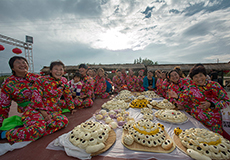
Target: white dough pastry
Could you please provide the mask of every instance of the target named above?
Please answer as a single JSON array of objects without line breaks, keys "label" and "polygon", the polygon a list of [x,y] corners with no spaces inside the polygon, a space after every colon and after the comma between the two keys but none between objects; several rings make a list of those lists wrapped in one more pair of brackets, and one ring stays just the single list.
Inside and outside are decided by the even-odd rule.
[{"label": "white dough pastry", "polygon": [[94,153],[99,151],[103,149],[104,147],[105,149],[105,147],[104,143],[99,143],[99,144],[92,146],[90,146],[86,147],[86,152],[90,154],[90,153]]},{"label": "white dough pastry", "polygon": [[193,158],[197,160],[211,160],[211,158],[202,154],[200,154],[200,153],[196,151],[191,149],[187,149],[187,153]]},{"label": "white dough pastry", "polygon": [[128,145],[132,145],[134,141],[134,140],[133,136],[132,136],[128,134],[129,135],[124,136],[124,140],[123,138],[124,143]]}]

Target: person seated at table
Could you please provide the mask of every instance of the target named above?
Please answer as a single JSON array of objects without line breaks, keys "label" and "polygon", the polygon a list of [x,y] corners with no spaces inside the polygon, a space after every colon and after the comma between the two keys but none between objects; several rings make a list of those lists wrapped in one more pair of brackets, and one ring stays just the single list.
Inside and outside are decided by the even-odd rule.
[{"label": "person seated at table", "polygon": [[114,91],[115,93],[119,93],[122,89],[122,86],[121,73],[122,75],[121,70],[117,69],[116,71],[116,75],[113,77]]},{"label": "person seated at table", "polygon": [[170,84],[170,81],[168,77],[168,72],[164,71],[162,71],[163,76],[162,76],[163,78],[165,74],[165,77],[162,84],[161,88],[162,90],[160,92],[160,96],[161,94],[163,98],[166,98],[168,93],[168,88]]},{"label": "person seated at table", "polygon": [[30,104],[33,91],[32,92],[32,87],[37,79],[40,77],[38,74],[30,73],[28,71],[28,64],[27,60],[23,57],[19,56],[15,56],[9,59],[9,63],[12,73],[12,75],[6,79],[3,83],[1,88],[0,105],[0,126],[2,125],[3,121],[8,119],[12,117],[8,118],[11,104],[12,101],[14,101],[18,104],[17,109],[19,113],[22,113],[21,120],[23,122],[23,126],[17,128],[13,128],[9,130],[4,130],[0,131],[0,139],[6,139],[10,142],[33,141],[37,140],[38,138],[42,137],[45,132],[46,124],[45,126],[45,121],[42,115],[39,111],[35,109],[30,107]]},{"label": "person seated at table", "polygon": [[122,68],[124,69],[121,69],[121,82],[122,84],[121,83],[122,90],[128,90],[127,85],[127,76],[126,69]]},{"label": "person seated at table", "polygon": [[142,74],[144,74],[144,70],[139,70],[138,72],[137,83],[139,84],[140,88],[137,89],[137,92],[143,92],[144,90],[143,84],[143,80],[145,76]]},{"label": "person seated at table", "polygon": [[153,77],[153,71],[149,70],[147,73],[147,76],[144,77],[143,82],[143,86],[146,92],[147,91],[149,90],[150,91],[155,91],[155,77]]},{"label": "person seated at table", "polygon": [[67,126],[68,122],[68,120],[66,116],[62,114],[62,109],[66,109],[70,110],[72,114],[76,112],[73,101],[71,92],[68,83],[67,78],[63,77],[64,73],[64,68],[65,68],[64,64],[60,61],[53,61],[50,65],[50,75],[43,76],[37,80],[37,81],[34,86],[33,92],[31,100],[34,108],[38,108],[41,113],[46,121],[46,130],[43,136],[50,134]]},{"label": "person seated at table", "polygon": [[208,80],[206,78],[207,73],[205,68],[201,66],[197,67],[193,67],[190,72],[189,76],[191,77],[192,81],[192,82],[187,89],[186,89],[181,93],[170,92],[170,96],[176,98],[174,99],[178,99],[178,104],[188,107],[187,111],[195,118],[198,120],[208,128],[213,131],[218,133],[222,135],[223,133],[222,123],[221,116],[221,109],[228,107],[230,104],[230,100],[226,92],[220,84],[216,82]]},{"label": "person seated at table", "polygon": [[81,88],[82,88],[82,84],[80,80],[81,80],[81,76],[79,72],[76,72],[73,77],[73,79],[68,82],[68,84],[72,93],[72,97],[75,98],[76,96],[80,96]]},{"label": "person seated at table", "polygon": [[87,73],[86,74],[91,77],[94,78],[93,68],[92,70],[92,68],[88,68]]},{"label": "person seated at table", "polygon": [[129,73],[127,77],[126,78],[126,82],[128,90],[132,92],[137,92],[135,91],[140,90],[140,87],[137,81],[137,78],[134,74],[133,70],[130,68],[129,71]]},{"label": "person seated at table", "polygon": [[[187,78],[182,78],[180,77],[178,72],[176,71],[178,70],[171,70],[170,72],[169,70],[168,76],[171,83],[168,88],[168,92],[172,92],[173,91],[177,93],[178,94],[182,93],[184,90],[188,88],[188,87],[191,82],[191,80]],[[174,104],[177,105],[177,100],[176,100],[169,95],[165,98],[167,99]],[[179,110],[180,108],[181,110],[181,106],[177,106]]]},{"label": "person seated at table", "polygon": [[79,98],[80,96],[81,91],[82,87],[82,82],[80,81],[81,79],[81,74],[78,72],[77,71],[74,75],[73,79],[68,82],[68,84],[70,88],[72,95],[75,107],[77,108],[81,106],[80,105],[82,104],[83,99]]},{"label": "person seated at table", "polygon": [[112,81],[111,80],[108,76],[108,74],[109,73],[105,72],[105,76],[104,74],[106,81],[106,86],[107,84],[106,91],[107,92],[110,94],[114,93],[113,92],[113,86],[114,86]]},{"label": "person seated at table", "polygon": [[156,88],[156,92],[159,96],[164,97],[166,96],[167,88],[168,90],[168,84],[170,83],[166,83],[169,81],[165,81],[165,84],[164,81],[166,78],[166,73],[167,73],[166,71],[162,71],[162,73],[160,70],[156,70],[158,71],[155,71],[156,77],[157,75]]},{"label": "person seated at table", "polygon": [[94,79],[94,93],[96,98],[102,98],[104,99],[109,97],[109,93],[107,92],[106,91],[106,86],[107,88],[106,81],[106,80],[104,76],[104,69],[100,68],[99,67],[96,77]]},{"label": "person seated at table", "polygon": [[81,75],[82,89],[80,95],[80,97],[79,98],[83,100],[81,104],[81,102],[78,103],[80,103],[78,108],[88,108],[92,106],[93,104],[94,85],[94,81],[92,77],[88,76],[87,77],[86,71],[87,73],[88,66],[85,64],[80,64],[79,67],[79,72]]}]

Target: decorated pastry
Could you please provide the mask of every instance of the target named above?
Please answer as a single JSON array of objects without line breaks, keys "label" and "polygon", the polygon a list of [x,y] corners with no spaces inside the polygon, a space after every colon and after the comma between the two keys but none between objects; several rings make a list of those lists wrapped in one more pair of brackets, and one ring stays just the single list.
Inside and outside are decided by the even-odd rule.
[{"label": "decorated pastry", "polygon": [[196,154],[197,155],[201,158],[201,156],[203,160],[205,157],[209,157],[205,159],[229,159],[230,157],[230,146],[225,144],[229,144],[230,142],[224,138],[219,134],[206,129],[194,128],[187,129],[183,131],[182,132],[179,128],[175,128],[173,132],[179,134],[179,138],[181,142],[186,149],[188,149],[187,152],[194,159]]},{"label": "decorated pastry", "polygon": [[69,141],[74,145],[80,148],[85,150],[88,154],[94,153],[104,148],[105,146],[105,144],[104,144],[108,137],[109,133],[111,129],[108,125],[105,125],[98,122],[88,121],[85,122],[75,127],[71,132],[69,136]]},{"label": "decorated pastry", "polygon": [[120,91],[118,95],[113,99],[116,100],[124,100],[126,102],[130,102],[134,97],[130,91],[126,90],[121,90],[123,91]]},{"label": "decorated pastry", "polygon": [[134,100],[130,103],[130,107],[135,108],[144,108],[148,106],[146,105],[150,103],[150,102],[146,97],[142,95],[143,96],[140,96]]},{"label": "decorated pastry", "polygon": [[153,113],[152,109],[148,108],[142,108],[141,111],[142,114],[148,114],[146,113],[152,114]]},{"label": "decorated pastry", "polygon": [[171,109],[175,108],[175,105],[174,105],[169,101],[166,99],[164,99],[164,100],[160,102],[156,105],[158,108],[165,109]]},{"label": "decorated pastry", "polygon": [[[124,100],[120,100],[114,99],[109,101],[108,101],[102,105],[102,108],[110,110],[124,109],[128,109],[129,107],[129,106]],[[110,114],[112,114],[111,112]]]},{"label": "decorated pastry", "polygon": [[[147,120],[142,119],[140,120],[132,123],[130,122],[124,125],[123,128],[123,129],[128,131],[129,135],[131,135],[136,143],[138,143],[145,146],[152,147],[162,146],[163,143],[167,141],[167,143],[167,144],[164,145],[165,149],[168,150],[172,148],[171,141],[168,141],[166,139],[164,130],[164,126],[161,124],[156,124],[151,121],[147,119]],[[125,139],[123,139],[124,142]],[[169,147],[166,147],[167,146]]]},{"label": "decorated pastry", "polygon": [[162,143],[162,148],[166,150],[168,150],[172,148],[173,144],[173,142],[171,140],[167,139],[168,140],[164,140],[166,141]]},{"label": "decorated pastry", "polygon": [[163,110],[159,110],[155,112],[155,115],[158,119],[170,122],[177,123],[181,123],[186,122],[188,118],[187,117],[185,114],[180,111],[173,110],[167,109]]},{"label": "decorated pastry", "polygon": [[159,96],[153,91],[145,91],[141,93],[143,95],[148,97],[149,98],[159,98]]},{"label": "decorated pastry", "polygon": [[128,145],[132,145],[134,141],[134,139],[132,135],[127,134],[124,138],[124,143]]},{"label": "decorated pastry", "polygon": [[187,149],[187,153],[193,158],[197,160],[211,160],[211,158],[194,150],[190,149]]},{"label": "decorated pastry", "polygon": [[143,115],[143,118],[146,119],[153,120],[153,114],[149,113],[147,113]]}]

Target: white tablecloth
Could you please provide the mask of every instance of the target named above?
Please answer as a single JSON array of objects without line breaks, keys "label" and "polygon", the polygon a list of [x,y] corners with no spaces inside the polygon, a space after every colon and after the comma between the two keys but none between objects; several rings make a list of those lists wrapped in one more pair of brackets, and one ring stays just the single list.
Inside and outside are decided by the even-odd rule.
[{"label": "white tablecloth", "polygon": [[[158,153],[148,152],[136,151],[130,150],[123,146],[121,142],[122,133],[123,129],[122,128],[118,128],[115,130],[116,134],[116,141],[114,145],[108,150],[100,155],[102,156],[106,156],[119,158],[134,159],[149,159],[154,158],[164,160],[170,160],[174,159],[183,160],[190,160],[192,159],[177,148],[172,152],[170,153]],[[183,124],[177,125],[160,121],[158,121],[155,117],[153,120],[154,123],[160,123],[164,125],[166,130],[170,136],[172,138],[174,134],[174,128],[179,127],[183,130],[188,129],[193,127],[196,128],[205,128],[202,124],[191,116],[189,114],[185,113],[188,117],[188,122],[187,122]],[[136,108],[129,108],[127,111],[129,112],[131,117],[133,117],[136,121],[142,118],[143,114],[140,113],[140,109]],[[53,140],[47,147],[47,149],[62,150],[64,149],[61,147],[55,147],[51,145],[55,142]],[[94,117],[93,117],[88,120],[94,120]],[[157,110],[153,109],[154,114]]]}]

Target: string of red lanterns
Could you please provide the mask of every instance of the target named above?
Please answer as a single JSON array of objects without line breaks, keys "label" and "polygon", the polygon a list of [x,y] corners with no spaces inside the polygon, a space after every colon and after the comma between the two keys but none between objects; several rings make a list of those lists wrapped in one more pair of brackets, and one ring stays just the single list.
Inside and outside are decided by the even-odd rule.
[{"label": "string of red lanterns", "polygon": [[[16,47],[17,48],[12,49],[12,52],[16,54],[21,54],[22,52],[22,50]],[[5,49],[5,47],[4,46],[0,44],[0,51],[6,50]]]}]

